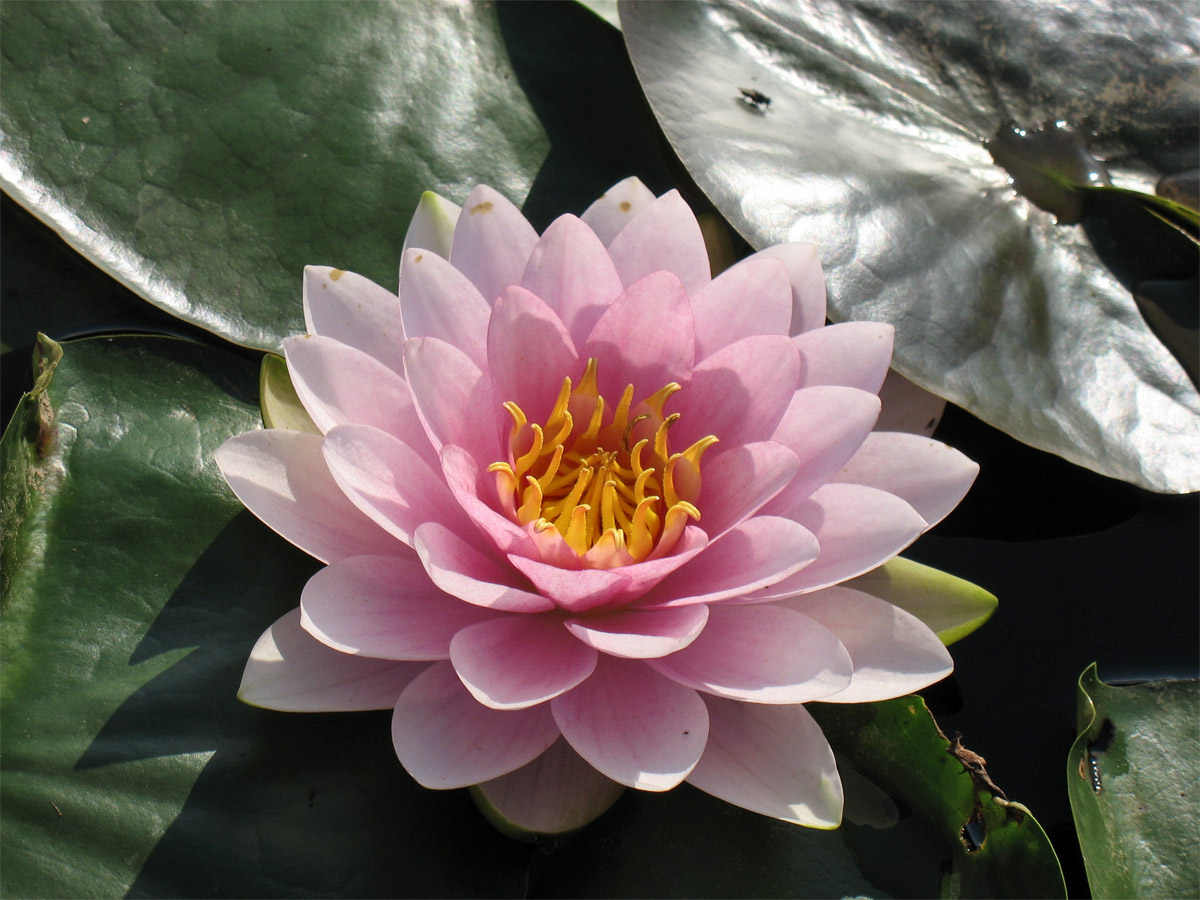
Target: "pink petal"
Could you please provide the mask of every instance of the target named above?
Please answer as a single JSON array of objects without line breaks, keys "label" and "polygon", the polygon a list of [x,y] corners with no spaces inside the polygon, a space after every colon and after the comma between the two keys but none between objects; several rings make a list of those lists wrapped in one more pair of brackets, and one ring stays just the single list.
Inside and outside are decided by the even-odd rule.
[{"label": "pink petal", "polygon": [[755,594],[755,599],[786,597],[839,583],[870,570],[892,558],[919,536],[929,526],[911,507],[897,496],[869,487],[847,484],[829,484],[819,489],[786,514],[812,531],[820,545],[820,554],[817,560],[806,568],[769,588]]},{"label": "pink petal", "polygon": [[550,704],[556,723],[575,751],[600,772],[620,784],[648,791],[665,791],[677,785],[692,771],[704,748],[708,731],[708,711],[697,693],[656,674],[642,662],[601,656],[591,677],[574,690],[553,699]]},{"label": "pink petal", "polygon": [[451,264],[469,278],[489,304],[509,285],[518,284],[538,237],[535,231],[516,207],[496,191],[484,184],[473,189],[464,204],[455,230],[452,249],[449,257]]},{"label": "pink petal", "polygon": [[728,531],[721,539],[710,544],[699,557],[664,580],[638,602],[638,607],[667,607],[714,602],[746,595],[785,579],[817,559],[819,550],[816,539],[809,531],[790,519],[761,515],[746,520]]},{"label": "pink petal", "polygon": [[562,834],[582,828],[607,811],[626,789],[603,776],[585,761],[560,737],[547,751],[525,766],[511,773],[475,786],[472,792],[485,814],[495,824],[499,819],[501,831],[513,827],[538,834]]},{"label": "pink petal", "polygon": [[565,569],[522,556],[509,554],[510,563],[531,580],[541,595],[550,598],[558,607],[575,612],[583,612],[602,605],[630,585],[631,579],[619,569]]},{"label": "pink petal", "polygon": [[437,523],[427,522],[416,528],[415,548],[428,576],[442,591],[478,607],[520,613],[535,613],[553,609],[554,605],[549,599],[520,587],[515,573],[491,560],[452,531]]},{"label": "pink petal", "polygon": [[434,447],[439,450],[446,444],[461,446],[477,457],[492,462],[506,457],[500,437],[500,415],[504,412],[501,403],[493,395],[490,381],[470,358],[454,346],[436,338],[418,338],[405,342],[405,372],[421,420]]},{"label": "pink petal", "polygon": [[461,680],[480,703],[495,709],[520,709],[538,704],[571,690],[592,674],[598,655],[595,650],[572,637],[558,616],[510,615],[465,628],[456,635],[451,644],[451,661]]},{"label": "pink petal", "polygon": [[466,520],[442,478],[408,445],[389,434],[366,425],[342,425],[331,429],[324,439],[323,448],[325,460],[334,479],[345,494],[362,512],[387,531],[410,545],[417,526],[428,521],[437,521],[452,527],[465,524]]},{"label": "pink petal", "polygon": [[715,538],[752,515],[794,479],[800,466],[795,452],[772,440],[734,447],[702,466],[702,484],[699,505],[704,526]]},{"label": "pink petal", "polygon": [[712,279],[707,252],[699,226],[694,215],[677,190],[672,190],[644,208],[608,245],[608,250],[624,285],[629,286],[655,272],[666,271],[676,275],[689,295],[695,294]]},{"label": "pink petal", "polygon": [[788,407],[800,374],[800,355],[789,338],[779,335],[760,335],[743,339],[720,349],[695,367],[680,419],[673,430],[671,445],[685,448],[706,435],[715,435],[722,443],[709,452],[714,455],[725,449],[770,438]]},{"label": "pink petal", "polygon": [[774,706],[740,702],[705,696],[711,720],[708,744],[699,763],[687,780],[697,788],[734,805],[775,818],[810,827],[829,829],[839,826],[842,816],[843,792],[834,756],[820,728],[802,705]]},{"label": "pink petal", "polygon": [[785,514],[778,511],[793,508],[816,489],[833,478],[859,449],[870,433],[879,414],[879,401],[875,395],[857,389],[837,386],[819,386],[798,391],[792,396],[788,408],[771,439],[792,448],[799,460],[799,473],[764,511],[769,514]]},{"label": "pink petal", "polygon": [[304,271],[303,306],[307,332],[333,339],[363,351],[398,372],[402,370],[404,332],[402,328],[398,296],[356,273],[320,266],[307,266]]},{"label": "pink petal", "polygon": [[[482,470],[470,453],[460,447],[448,445],[441,450],[442,471],[446,482],[457,502],[481,533],[503,553],[517,553],[524,556],[536,557],[538,552],[537,546],[524,529],[497,512],[480,499],[488,491],[495,495],[494,476]],[[482,479],[489,479],[492,484],[484,484]]]},{"label": "pink petal", "polygon": [[701,633],[708,618],[708,607],[702,604],[676,608],[649,610],[622,610],[609,614],[580,617],[567,620],[566,627],[580,641],[604,653],[622,658],[639,659],[665,656],[687,646]]},{"label": "pink petal", "polygon": [[330,565],[308,580],[301,597],[301,624],[310,634],[329,646],[344,653],[386,659],[409,660],[449,659],[451,640],[460,629],[496,617],[493,613],[448,597],[432,583],[417,559],[406,557],[357,556]]},{"label": "pink petal", "polygon": [[277,430],[245,432],[225,442],[214,454],[219,469],[240,501],[268,526],[305,552],[324,562],[362,554],[404,554],[409,550],[356,508],[340,489],[330,473],[321,451],[322,437],[308,433]]},{"label": "pink petal", "polygon": [[661,547],[655,549],[645,561],[621,567],[619,572],[628,578],[628,584],[606,604],[610,607],[621,606],[642,596],[671,573],[705,550],[709,543],[707,532],[690,523],[684,529],[678,541],[668,554],[655,557]]},{"label": "pink petal", "polygon": [[560,735],[547,704],[519,710],[495,710],[479,704],[465,688],[448,661],[432,665],[407,687],[397,702],[392,722],[393,744],[400,762],[418,783],[427,788],[444,789],[463,787],[496,778],[524,766],[545,751]]},{"label": "pink petal", "polygon": [[440,256],[426,250],[416,249],[405,252],[400,277],[400,305],[406,338],[433,337],[451,344],[461,350],[481,369],[486,368],[486,336],[491,307],[467,277]]},{"label": "pink petal", "polygon": [[721,348],[742,338],[763,334],[788,335],[792,312],[791,286],[785,264],[777,259],[751,257],[728,269],[691,297],[695,321],[697,358],[703,359]]},{"label": "pink petal", "polygon": [[653,203],[655,199],[654,194],[635,176],[630,176],[612,187],[598,199],[591,204],[581,217],[582,221],[589,226],[607,247],[620,231],[644,209]]},{"label": "pink petal", "polygon": [[876,432],[867,437],[863,444],[834,480],[871,486],[887,491],[905,500],[932,526],[943,519],[963,498],[978,474],[979,465],[951,447],[919,435],[902,433]]},{"label": "pink petal", "polygon": [[574,216],[564,215],[554,221],[544,233],[533,250],[521,281],[522,286],[545,301],[565,325],[576,342],[582,342],[590,332],[608,304],[622,292],[622,282],[602,242],[586,224]]},{"label": "pink petal", "polygon": [[337,425],[355,423],[371,425],[423,449],[422,455],[430,460],[437,459],[425,436],[406,382],[395,371],[362,351],[329,338],[312,334],[285,339],[284,345],[290,375],[298,396],[322,433]]},{"label": "pink petal", "polygon": [[760,251],[749,258],[772,258],[782,260],[787,267],[792,289],[792,315],[790,333],[795,335],[823,327],[826,319],[826,287],[816,245],[809,243],[787,243],[772,246]]},{"label": "pink petal", "polygon": [[893,346],[894,330],[892,325],[872,322],[845,322],[811,330],[793,338],[802,355],[803,369],[800,385],[806,387],[821,385],[839,385],[855,388],[875,394],[879,391],[889,368]]},{"label": "pink petal", "polygon": [[656,272],[631,285],[607,309],[580,350],[579,356],[584,359],[595,357],[599,360],[598,379],[601,395],[616,403],[627,384],[633,384],[636,403],[670,382],[687,383],[694,363],[694,333],[690,303],[678,279],[668,272]]},{"label": "pink petal", "polygon": [[646,661],[648,666],[685,686],[732,699],[771,704],[791,704],[823,699],[842,690],[850,683],[853,667],[850,655],[830,629],[805,615],[773,604],[769,605],[711,607],[709,621],[701,635],[687,647],[670,656]]},{"label": "pink petal", "polygon": [[423,248],[444,258],[449,258],[455,226],[461,213],[461,208],[432,191],[424,191],[421,196],[405,237],[402,254],[411,248]]},{"label": "pink petal", "polygon": [[294,712],[324,712],[384,709],[393,707],[406,686],[427,667],[425,663],[401,662],[352,656],[332,649],[313,637],[301,627],[301,612],[296,608],[276,621],[256,642],[245,668],[238,696],[245,703],[263,708]]},{"label": "pink petal", "polygon": [[929,436],[934,432],[944,413],[946,401],[909,381],[894,370],[890,369],[879,392],[882,409],[876,429],[880,431],[898,431]]},{"label": "pink petal", "polygon": [[574,345],[562,322],[551,308],[537,296],[522,287],[509,287],[504,290],[496,301],[487,334],[488,368],[498,400],[517,402],[531,423],[545,424],[567,375],[576,385],[584,369],[577,356]]},{"label": "pink petal", "polygon": [[854,671],[849,685],[839,693],[822,698],[823,702],[855,703],[889,699],[917,691],[946,677],[953,671],[953,660],[942,642],[931,629],[911,614],[871,595],[847,588],[833,587],[782,601],[778,605],[798,611],[816,620],[832,631],[847,649],[853,661]]}]

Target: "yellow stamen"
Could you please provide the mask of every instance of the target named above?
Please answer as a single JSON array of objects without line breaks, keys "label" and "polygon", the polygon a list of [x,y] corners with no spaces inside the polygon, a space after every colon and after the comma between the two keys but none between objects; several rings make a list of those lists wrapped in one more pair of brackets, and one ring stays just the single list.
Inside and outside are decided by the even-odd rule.
[{"label": "yellow stamen", "polygon": [[[718,439],[708,435],[681,453],[670,453],[669,433],[680,414],[665,415],[665,405],[681,386],[671,382],[635,405],[633,386],[628,384],[615,408],[599,394],[597,360],[589,359],[574,391],[571,378],[565,376],[553,407],[544,423],[529,423],[523,409],[512,400],[503,404],[513,422],[509,442],[509,459],[490,464],[505,513],[539,534],[553,528],[588,567],[612,568],[669,553],[689,520],[700,518],[695,503],[699,494],[701,456]],[[576,432],[575,422],[587,424]]]}]

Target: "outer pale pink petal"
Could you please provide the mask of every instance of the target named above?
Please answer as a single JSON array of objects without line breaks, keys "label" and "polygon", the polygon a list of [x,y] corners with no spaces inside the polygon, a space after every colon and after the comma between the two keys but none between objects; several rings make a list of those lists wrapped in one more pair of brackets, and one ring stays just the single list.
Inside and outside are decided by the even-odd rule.
[{"label": "outer pale pink petal", "polygon": [[427,666],[423,663],[401,662],[352,656],[332,649],[313,637],[300,626],[300,609],[295,609],[279,619],[258,639],[246,665],[238,695],[242,701],[254,706],[290,712],[323,712],[369,710],[391,708],[407,685]]},{"label": "outer pale pink petal", "polygon": [[495,709],[521,709],[541,703],[576,687],[594,671],[598,654],[595,650],[575,639],[563,626],[562,620],[557,616],[511,615],[465,628],[456,635],[451,644],[451,661],[461,680],[480,703]]},{"label": "outer pale pink petal", "polygon": [[560,735],[547,704],[520,710],[495,710],[479,704],[465,688],[448,661],[432,664],[406,688],[396,705],[392,723],[393,744],[400,762],[413,778],[424,787],[436,789],[458,788],[493,779],[524,766],[546,750]]},{"label": "outer pale pink petal", "polygon": [[876,432],[871,434],[834,480],[871,486],[887,491],[906,500],[931,526],[942,520],[963,498],[978,474],[979,465],[951,447],[919,435],[887,432]]},{"label": "outer pale pink petal", "polygon": [[608,778],[627,786],[650,791],[665,791],[677,785],[692,771],[704,748],[708,732],[708,715],[703,700],[693,691],[655,673],[642,662],[601,656],[591,677],[574,690],[553,699],[549,705],[562,734],[578,754]]},{"label": "outer pale pink petal", "polygon": [[561,834],[577,830],[595,820],[612,806],[626,789],[599,773],[576,753],[561,736],[545,753],[520,769],[472,788],[473,795],[491,821],[500,820],[502,831],[506,825],[540,834]]},{"label": "outer pale pink petal", "polygon": [[826,287],[816,245],[809,243],[787,243],[772,246],[760,251],[749,258],[779,258],[786,264],[792,288],[792,316],[790,333],[794,335],[823,327],[826,319]]},{"label": "outer pale pink petal", "polygon": [[564,215],[553,222],[543,234],[531,255],[521,281],[522,286],[545,301],[558,315],[576,342],[580,343],[585,339],[608,304],[622,292],[622,282],[602,242],[586,224],[574,216]]},{"label": "outer pale pink petal", "polygon": [[449,598],[431,582],[418,560],[408,557],[359,556],[343,560],[316,573],[307,583],[301,595],[301,624],[311,635],[336,650],[355,655],[397,660],[435,660],[449,658],[451,640],[460,629],[496,617],[496,613]]},{"label": "outer pale pink petal", "polygon": [[695,319],[697,358],[703,359],[722,347],[746,337],[762,334],[788,335],[792,313],[791,286],[785,264],[777,259],[751,257],[728,269],[691,297]]},{"label": "outer pale pink petal", "polygon": [[416,412],[407,384],[397,372],[362,351],[329,338],[316,335],[305,335],[285,339],[284,349],[292,382],[300,399],[316,425],[324,432],[337,425],[354,423],[371,425],[410,443],[428,459],[435,459]]},{"label": "outer pale pink petal", "polygon": [[463,206],[455,231],[449,261],[472,281],[489,304],[509,285],[519,284],[530,255],[538,239],[537,233],[515,206],[495,190],[485,185],[480,185],[471,192]]},{"label": "outer pale pink petal", "polygon": [[639,607],[669,607],[714,602],[746,595],[786,579],[818,558],[819,548],[813,533],[790,519],[760,515],[746,520],[728,531],[721,539],[710,544],[696,560],[672,574],[638,602]]},{"label": "outer pale pink petal", "polygon": [[519,577],[484,555],[449,529],[437,523],[427,522],[416,528],[415,548],[428,576],[441,590],[472,605],[506,612],[527,613],[543,612],[555,608],[549,599],[526,590],[518,584]]},{"label": "outer pale pink petal", "polygon": [[411,546],[415,529],[424,522],[434,521],[453,526],[466,526],[466,519],[439,473],[434,470],[407,444],[387,433],[365,425],[341,425],[330,430],[323,443],[325,461],[339,487],[362,512],[387,531]]},{"label": "outer pale pink petal", "polygon": [[585,368],[578,360],[574,344],[562,322],[552,309],[536,295],[521,287],[508,287],[497,298],[487,332],[488,368],[498,401],[517,403],[532,423],[544,423],[550,414],[565,376],[570,376],[576,385]]},{"label": "outer pale pink petal", "polygon": [[624,286],[630,286],[653,272],[666,271],[676,274],[689,295],[696,293],[712,279],[706,247],[696,218],[677,190],[671,190],[643,209],[607,246]]},{"label": "outer pale pink petal", "polygon": [[462,208],[432,191],[424,191],[421,196],[406,234],[403,246],[403,251],[413,248],[424,248],[446,259],[450,254],[455,226]]},{"label": "outer pale pink petal", "polygon": [[303,306],[307,332],[328,337],[366,352],[396,371],[401,371],[403,363],[402,350],[404,338],[398,296],[356,273],[320,266],[307,266],[304,271]]},{"label": "outer pale pink petal", "polygon": [[690,784],[726,802],[764,815],[810,827],[829,829],[838,827],[842,818],[843,792],[834,756],[819,726],[802,705],[776,706],[746,703],[705,696],[710,716],[709,740],[699,764],[687,780]]},{"label": "outer pale pink petal", "polygon": [[929,526],[906,502],[892,494],[869,487],[851,484],[827,484],[786,514],[812,531],[820,545],[820,555],[816,561],[801,571],[754,595],[754,599],[786,597],[839,583],[870,570],[892,558],[912,542]]},{"label": "outer pale pink petal", "polygon": [[448,486],[457,502],[479,530],[503,553],[517,553],[524,556],[538,557],[537,546],[524,529],[509,520],[481,500],[490,490],[490,496],[495,497],[494,476],[484,471],[471,455],[461,447],[449,445],[442,448],[441,457],[442,471]]},{"label": "outer pale pink petal", "polygon": [[705,528],[716,538],[757,511],[795,478],[800,466],[796,454],[784,445],[769,441],[748,444],[730,449],[711,462],[705,461],[702,466],[702,484],[699,506]]},{"label": "outer pale pink petal", "polygon": [[630,285],[607,309],[580,350],[579,356],[584,359],[594,357],[600,360],[598,380],[601,396],[619,399],[627,384],[633,383],[635,403],[670,382],[687,383],[694,364],[694,333],[690,303],[679,280],[670,272],[655,272]]},{"label": "outer pale pink petal", "polygon": [[631,579],[619,569],[564,569],[522,556],[510,554],[509,561],[530,580],[541,594],[551,599],[558,607],[575,612],[583,612],[601,606],[631,584]]},{"label": "outer pale pink petal", "polygon": [[493,394],[490,381],[468,356],[452,345],[435,338],[419,338],[405,342],[405,373],[422,422],[434,447],[439,450],[446,444],[461,446],[477,458],[490,462],[502,458],[498,410],[503,411]]},{"label": "outer pale pink petal", "polygon": [[935,431],[944,413],[946,401],[909,381],[894,370],[890,369],[879,392],[882,410],[876,429],[882,431],[900,431],[929,436]]},{"label": "outer pale pink petal", "polygon": [[764,510],[767,514],[785,514],[777,511],[792,508],[818,488],[833,478],[859,449],[877,420],[880,408],[878,398],[873,394],[853,388],[834,386],[820,386],[797,391],[792,397],[788,408],[771,439],[792,448],[799,460],[799,473]]},{"label": "outer pale pink petal", "polygon": [[708,618],[708,607],[702,604],[676,608],[649,610],[622,610],[606,615],[580,617],[567,620],[566,627],[580,641],[604,653],[621,658],[641,659],[665,656],[687,646],[701,633]]},{"label": "outer pale pink petal", "polygon": [[405,252],[400,277],[400,296],[401,312],[406,338],[434,337],[456,346],[482,369],[486,367],[486,336],[491,307],[467,277],[440,256],[425,250],[416,249]]},{"label": "outer pale pink petal", "polygon": [[225,442],[214,454],[220,470],[239,500],[272,529],[307,553],[324,562],[362,554],[404,554],[410,551],[356,508],[340,489],[330,473],[321,451],[322,437],[308,433],[277,430],[263,430],[240,434]]},{"label": "outer pale pink petal", "polygon": [[740,340],[722,348],[695,366],[681,417],[672,432],[672,445],[684,448],[710,433],[723,442],[707,452],[714,457],[726,448],[770,438],[788,407],[800,374],[799,353],[788,337],[780,335],[759,335]]},{"label": "outer pale pink petal", "polygon": [[854,666],[848,651],[828,628],[806,616],[773,604],[768,605],[712,607],[706,628],[692,644],[671,656],[646,661],[647,665],[683,685],[731,699],[770,704],[792,704],[819,700],[843,690],[850,682]]},{"label": "outer pale pink petal", "polygon": [[635,176],[630,176],[615,185],[590,205],[581,217],[583,222],[589,226],[607,247],[620,231],[644,209],[653,203],[655,199],[654,194]]},{"label": "outer pale pink petal", "polygon": [[803,367],[800,386],[839,385],[855,388],[872,393],[878,392],[888,371],[893,347],[894,329],[890,324],[870,322],[845,322],[811,330],[796,336],[794,340],[801,352]]},{"label": "outer pale pink petal", "polygon": [[820,622],[833,632],[848,650],[853,661],[854,671],[850,684],[839,693],[822,698],[823,702],[863,702],[889,699],[919,690],[944,678],[953,671],[953,660],[942,642],[932,630],[917,618],[893,605],[868,594],[842,587],[830,588],[780,602],[779,605],[798,611]]}]

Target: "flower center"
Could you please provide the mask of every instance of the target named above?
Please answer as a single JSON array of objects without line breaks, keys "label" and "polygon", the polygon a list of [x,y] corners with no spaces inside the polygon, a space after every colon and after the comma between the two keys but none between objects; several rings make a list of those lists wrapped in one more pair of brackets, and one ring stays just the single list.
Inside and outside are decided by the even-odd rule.
[{"label": "flower center", "polygon": [[700,458],[718,438],[709,434],[681,453],[670,453],[669,433],[680,414],[663,415],[666,400],[681,388],[671,382],[633,406],[633,385],[627,386],[614,410],[597,391],[597,359],[589,359],[579,384],[573,391],[571,377],[565,377],[554,407],[544,425],[531,424],[519,406],[510,400],[503,405],[513,419],[508,461],[491,463],[502,505],[514,522],[532,526],[535,534],[546,534],[552,527],[588,567],[611,568],[665,555],[673,548],[689,518],[699,520]]}]

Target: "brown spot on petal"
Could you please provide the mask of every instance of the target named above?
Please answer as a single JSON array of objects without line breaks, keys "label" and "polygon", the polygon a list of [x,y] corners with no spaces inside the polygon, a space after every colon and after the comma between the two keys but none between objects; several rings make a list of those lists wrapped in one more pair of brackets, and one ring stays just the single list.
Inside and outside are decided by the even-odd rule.
[{"label": "brown spot on petal", "polygon": [[414,264],[415,263],[419,263],[423,258],[423,254],[417,254],[413,259]]},{"label": "brown spot on petal", "polygon": [[339,280],[342,275],[344,274],[344,270],[332,269],[329,274],[330,280],[335,281]]},{"label": "brown spot on petal", "polygon": [[491,201],[487,201],[474,206],[469,210],[469,214],[473,215],[477,213],[486,213],[492,211],[494,205]]},{"label": "brown spot on petal", "polygon": [[632,207],[630,202],[626,201],[622,201],[619,205],[619,210],[622,212],[629,212]]}]

